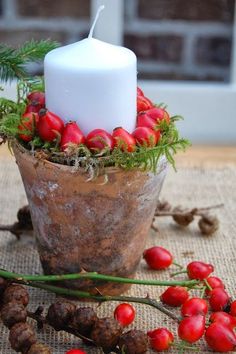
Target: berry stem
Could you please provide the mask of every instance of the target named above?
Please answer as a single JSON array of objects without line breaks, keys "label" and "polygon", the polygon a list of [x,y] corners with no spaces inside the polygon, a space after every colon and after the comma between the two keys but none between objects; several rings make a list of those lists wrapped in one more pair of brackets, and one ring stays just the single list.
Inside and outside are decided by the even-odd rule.
[{"label": "berry stem", "polygon": [[182,270],[171,274],[171,277],[178,276],[176,275],[182,274],[186,274],[187,272],[187,270]]},{"label": "berry stem", "polygon": [[88,299],[92,299],[101,302],[111,301],[128,302],[139,303],[151,306],[157,309],[168,316],[174,320],[179,322],[182,318],[173,313],[162,305],[162,303],[154,299],[149,298],[148,296],[144,298],[140,297],[126,296],[121,296],[99,295],[94,295],[84,291],[74,290],[70,289],[41,283],[33,282],[29,282],[25,283],[24,281],[19,279],[20,280],[14,280],[14,282],[18,283],[37,288],[43,289],[56,294],[63,295],[76,298]]},{"label": "berry stem", "polygon": [[184,215],[187,213],[191,213],[194,215],[202,216],[203,212],[213,209],[217,209],[222,207],[225,205],[222,203],[220,204],[218,204],[210,206],[197,208],[187,209],[182,211],[178,211],[173,209],[169,211],[162,211],[157,209],[155,213],[156,218],[157,217],[168,216],[180,215]]},{"label": "berry stem", "polygon": [[[85,279],[109,281],[113,282],[122,283],[137,284],[159,286],[178,286],[191,287],[200,283],[196,280],[179,281],[175,281],[147,280],[136,279],[121,277],[117,277],[109,275],[105,275],[94,272],[84,272],[71,274],[57,275],[29,275],[17,273],[7,271],[0,269],[0,276],[8,279],[19,280],[26,282],[30,281],[31,282],[42,282],[40,281],[47,282],[67,280]],[[181,272],[186,272],[185,270]]]},{"label": "berry stem", "polygon": [[205,279],[203,280],[205,284],[207,289],[211,291],[212,289],[212,288],[208,282],[207,279]]},{"label": "berry stem", "polygon": [[177,266],[178,268],[183,269],[183,266],[174,261],[173,260],[173,265]]}]

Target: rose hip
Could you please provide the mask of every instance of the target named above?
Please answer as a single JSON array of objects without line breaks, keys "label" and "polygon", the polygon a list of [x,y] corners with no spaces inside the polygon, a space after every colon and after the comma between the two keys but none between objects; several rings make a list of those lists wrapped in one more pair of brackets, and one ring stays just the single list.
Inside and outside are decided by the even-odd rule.
[{"label": "rose hip", "polygon": [[174,337],[172,333],[166,328],[159,328],[148,332],[147,335],[149,336],[150,340],[150,344],[152,348],[156,351],[163,351],[169,349],[172,344],[174,341]]},{"label": "rose hip", "polygon": [[226,352],[234,350],[234,349],[236,345],[236,337],[232,329],[220,323],[215,322],[208,327],[205,334],[205,338],[207,343],[212,350],[220,352]]},{"label": "rose hip", "polygon": [[64,354],[86,354],[86,352],[80,349],[72,349],[68,351]]},{"label": "rose hip", "polygon": [[230,313],[231,315],[236,317],[236,300],[234,300],[231,304],[230,309]]},{"label": "rose hip", "polygon": [[138,113],[142,111],[145,111],[153,107],[153,104],[152,103],[147,97],[139,95],[137,98],[137,111]]},{"label": "rose hip", "polygon": [[230,297],[229,296],[225,290],[221,288],[216,288],[212,290],[209,295],[209,301],[212,311],[221,311],[226,309],[229,304]]},{"label": "rose hip", "polygon": [[193,343],[197,341],[203,336],[205,329],[205,317],[201,315],[195,315],[197,316],[186,317],[179,323],[178,332],[179,337],[183,340],[190,343]]},{"label": "rose hip", "polygon": [[190,279],[194,279],[203,280],[209,276],[214,270],[214,268],[211,264],[207,264],[203,262],[199,261],[193,261],[187,265],[187,272]]},{"label": "rose hip", "polygon": [[160,138],[160,131],[154,131],[153,129],[146,127],[137,127],[132,134],[137,144],[142,145],[140,146],[152,147],[156,146],[156,145]]},{"label": "rose hip", "polygon": [[78,126],[76,122],[68,122],[65,127],[62,133],[61,137],[60,146],[62,151],[65,151],[70,143],[78,145],[86,143],[85,142],[85,138],[82,132]]},{"label": "rose hip", "polygon": [[144,96],[144,94],[142,90],[138,87],[137,88],[137,96]]},{"label": "rose hip", "polygon": [[183,304],[181,308],[181,312],[182,316],[187,317],[198,315],[202,315],[203,316],[207,314],[208,310],[208,306],[207,302],[203,299],[199,298],[193,298],[189,299]]},{"label": "rose hip", "polygon": [[177,307],[182,305],[182,304],[186,302],[189,296],[188,292],[186,289],[186,288],[179,286],[172,286],[168,288],[167,288],[164,293],[160,296],[161,301],[166,304],[173,307]]},{"label": "rose hip", "polygon": [[120,127],[113,129],[113,133],[112,135],[114,139],[114,143],[116,147],[118,147],[123,151],[131,152],[135,151],[136,147],[136,142],[133,136],[128,132],[124,129]]},{"label": "rose hip", "polygon": [[135,310],[133,306],[127,303],[123,303],[119,305],[118,305],[115,310],[114,313],[114,318],[124,327],[129,325],[134,321],[135,317]]},{"label": "rose hip", "polygon": [[234,329],[236,326],[236,318],[231,315],[227,313],[222,311],[218,311],[211,314],[210,319],[209,317],[210,322],[214,323],[215,322],[220,323],[229,327],[232,329]]},{"label": "rose hip", "polygon": [[37,130],[40,138],[44,141],[51,142],[56,139],[60,134],[61,136],[64,127],[64,123],[60,117],[59,117],[55,114],[49,111],[45,111],[41,112],[40,110],[39,117],[39,118],[37,126]]},{"label": "rose hip", "polygon": [[31,112],[31,113],[22,114],[24,115],[21,117],[20,123],[18,126],[18,134],[19,138],[26,142],[28,142],[32,140],[33,139],[34,131],[35,129],[39,118],[37,113],[35,113]]},{"label": "rose hip", "polygon": [[172,263],[173,261],[173,257],[171,253],[163,247],[155,246],[144,251],[143,256],[148,265],[151,269],[160,270],[168,268]]},{"label": "rose hip", "polygon": [[156,124],[158,124],[162,121],[165,120],[168,124],[170,121],[170,117],[167,111],[162,108],[158,107],[155,107],[150,109],[145,112],[147,116],[154,120]]},{"label": "rose hip", "polygon": [[[217,288],[219,287],[224,289],[225,287],[221,279],[215,276],[211,276],[206,279],[208,283],[212,289]],[[209,295],[211,291],[210,289],[206,289],[205,294],[208,295]]]},{"label": "rose hip", "polygon": [[114,147],[114,141],[113,137],[109,133],[102,129],[95,129],[88,134],[86,140],[86,144],[89,149],[97,153],[105,149],[112,150]]}]

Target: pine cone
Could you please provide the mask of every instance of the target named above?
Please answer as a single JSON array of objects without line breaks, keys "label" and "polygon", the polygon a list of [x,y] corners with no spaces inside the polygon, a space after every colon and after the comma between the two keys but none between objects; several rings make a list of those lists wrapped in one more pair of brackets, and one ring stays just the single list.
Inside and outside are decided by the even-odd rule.
[{"label": "pine cone", "polygon": [[15,351],[20,352],[26,353],[29,348],[35,343],[36,343],[36,337],[34,332],[30,325],[26,323],[17,323],[12,327],[11,327],[9,335],[9,339],[11,346]]},{"label": "pine cone", "polygon": [[82,308],[77,308],[74,314],[73,319],[73,323],[80,333],[84,335],[89,335],[94,325],[98,318],[96,312],[90,307],[80,307]]},{"label": "pine cone", "polygon": [[118,344],[121,351],[123,350],[126,354],[142,354],[147,352],[148,348],[148,338],[146,334],[142,331],[133,329],[125,333],[120,337],[119,342]]},{"label": "pine cone", "polygon": [[175,222],[179,225],[185,227],[189,225],[194,219],[194,215],[191,212],[187,211],[180,207],[177,207],[173,209],[174,215],[172,216]]},{"label": "pine cone", "polygon": [[29,206],[27,205],[19,209],[17,213],[17,217],[19,222],[18,223],[20,227],[26,229],[30,230],[33,229],[33,228]]},{"label": "pine cone", "polygon": [[16,302],[11,302],[4,304],[1,310],[1,318],[3,322],[3,323],[6,327],[10,328],[15,324],[19,322],[26,322],[27,317],[27,313],[26,309],[22,303]]},{"label": "pine cone", "polygon": [[120,336],[122,332],[122,328],[120,324],[113,318],[103,318],[97,320],[92,330],[91,334],[91,338],[95,343],[98,347],[102,347],[104,351],[108,351],[115,347],[117,344]]},{"label": "pine cone", "polygon": [[32,345],[27,353],[28,354],[51,354],[53,353],[51,349],[47,346],[41,343],[36,343]]},{"label": "pine cone", "polygon": [[59,301],[49,306],[47,315],[46,319],[51,326],[56,330],[58,331],[63,329],[64,327],[73,322],[73,317],[76,307],[74,304],[68,301]]},{"label": "pine cone", "polygon": [[19,302],[23,304],[25,306],[27,306],[29,302],[29,296],[28,292],[24,286],[16,284],[11,284],[13,285],[8,286],[4,292],[3,297],[3,301],[4,303],[13,302]]},{"label": "pine cone", "polygon": [[202,233],[203,234],[207,236],[212,235],[219,227],[219,221],[217,217],[208,215],[204,215],[206,216],[202,216],[198,223],[200,229]]}]

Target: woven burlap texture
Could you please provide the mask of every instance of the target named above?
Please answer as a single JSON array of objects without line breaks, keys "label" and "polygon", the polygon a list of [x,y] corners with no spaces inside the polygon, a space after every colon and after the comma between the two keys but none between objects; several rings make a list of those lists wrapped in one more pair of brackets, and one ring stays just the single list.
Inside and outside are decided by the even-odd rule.
[{"label": "woven burlap texture", "polygon": [[[236,210],[236,167],[229,166],[223,169],[179,168],[177,174],[170,169],[163,188],[162,196],[174,205],[181,204],[191,207],[196,206],[205,206],[213,204],[224,203],[225,208],[217,211],[221,224],[220,230],[213,236],[209,238],[200,235],[196,221],[188,228],[184,230],[179,228],[168,218],[158,218],[157,222],[159,233],[151,230],[147,246],[158,245],[165,247],[174,254],[176,262],[184,265],[193,260],[201,260],[215,264],[215,274],[223,279],[227,285],[227,289],[234,298],[235,294],[235,278],[236,220],[235,216]],[[7,232],[0,232],[0,267],[13,271],[27,273],[42,273],[33,237],[27,235],[18,241]],[[17,167],[12,159],[1,157],[0,162],[0,202],[1,210],[0,223],[6,224],[15,221],[18,208],[26,204],[26,199],[20,176]],[[78,347],[83,348],[87,353],[92,354],[103,353],[100,349],[89,348],[82,345],[80,340],[64,332],[56,332],[46,326],[43,330],[37,331],[39,340],[51,346],[55,354],[64,354],[68,349]],[[176,334],[176,324],[156,309],[143,305],[135,304],[137,313],[134,327],[145,331],[159,327],[167,327]],[[48,305],[55,300],[55,295],[36,289],[29,289],[30,295],[30,310],[35,310],[38,305],[42,305],[47,309]],[[137,278],[154,279],[168,279],[170,271],[149,271],[142,260],[137,274]],[[128,295],[144,296],[148,293],[150,297],[157,298],[164,289],[157,287],[138,286],[134,285]],[[8,330],[0,324],[0,353],[5,354],[15,353],[11,349],[8,342]],[[111,315],[117,303],[112,302],[103,304],[96,309],[100,317]],[[210,353],[203,341],[199,341],[199,353]],[[177,353],[177,349],[172,349],[169,353]],[[90,305],[96,308],[97,304],[93,303]]]}]

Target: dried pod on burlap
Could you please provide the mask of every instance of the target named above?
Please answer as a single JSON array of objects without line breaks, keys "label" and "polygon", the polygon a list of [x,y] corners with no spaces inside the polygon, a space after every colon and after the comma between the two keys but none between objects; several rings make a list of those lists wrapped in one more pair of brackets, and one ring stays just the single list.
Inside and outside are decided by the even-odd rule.
[{"label": "dried pod on burlap", "polygon": [[217,217],[215,216],[207,215],[203,215],[199,221],[198,224],[202,234],[206,235],[207,236],[212,235],[219,227],[219,221]]},{"label": "dried pod on burlap", "polygon": [[133,329],[125,333],[120,337],[118,345],[119,345],[120,350],[124,352],[126,354],[142,354],[147,352],[148,348],[148,339],[147,334],[142,331]]},{"label": "dried pod on burlap", "polygon": [[10,328],[15,324],[19,322],[26,322],[27,316],[27,311],[25,307],[22,303],[18,302],[11,302],[4,304],[1,310],[1,318],[3,322],[3,323],[6,327]]},{"label": "dried pod on burlap", "polygon": [[23,304],[25,306],[27,306],[29,302],[29,296],[28,292],[24,286],[17,284],[13,284],[9,286],[8,286],[4,292],[3,297],[3,303],[14,302],[19,302]]},{"label": "dried pod on burlap", "polygon": [[173,217],[174,221],[179,225],[185,227],[189,225],[194,219],[194,215],[193,215],[192,211],[187,211],[184,209],[180,207],[177,207],[173,209],[173,213],[174,213],[172,217]]},{"label": "dried pod on burlap", "polygon": [[73,323],[76,328],[81,334],[85,335],[89,335],[95,323],[98,319],[96,312],[90,307],[80,307],[82,308],[77,308],[73,316]]},{"label": "dried pod on burlap", "polygon": [[1,277],[0,278],[0,295],[1,297],[8,285],[8,281],[5,279]]},{"label": "dried pod on burlap", "polygon": [[164,200],[162,201],[158,201],[156,208],[156,212],[161,212],[159,211],[166,212],[170,211],[172,207],[170,203],[168,201]]},{"label": "dried pod on burlap", "polygon": [[9,334],[9,340],[12,348],[17,352],[21,352],[26,353],[31,346],[37,341],[34,330],[32,328],[28,323],[24,323],[20,322],[21,323],[17,323],[12,327],[11,328]]},{"label": "dried pod on burlap", "polygon": [[26,229],[30,230],[33,229],[33,228],[29,206],[27,205],[19,209],[17,213],[17,217],[19,224],[20,227]]},{"label": "dried pod on burlap", "polygon": [[120,324],[113,318],[109,317],[106,318],[98,319],[95,324],[92,330],[91,334],[91,338],[95,343],[98,347],[102,347],[105,352],[106,352],[113,349],[117,344],[123,329],[122,328]]},{"label": "dried pod on burlap", "polygon": [[76,307],[72,302],[66,301],[57,301],[57,302],[50,305],[46,318],[47,322],[57,331],[61,330],[67,326],[68,324],[72,324],[74,314]]},{"label": "dried pod on burlap", "polygon": [[53,353],[50,347],[48,347],[48,346],[41,343],[36,343],[32,345],[27,353],[28,354],[51,354]]}]

